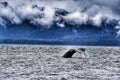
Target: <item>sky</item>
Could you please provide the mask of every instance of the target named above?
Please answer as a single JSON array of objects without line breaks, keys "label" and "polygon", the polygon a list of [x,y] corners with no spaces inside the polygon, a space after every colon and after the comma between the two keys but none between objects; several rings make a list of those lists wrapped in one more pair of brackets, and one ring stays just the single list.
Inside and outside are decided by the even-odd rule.
[{"label": "sky", "polygon": [[[28,20],[28,23],[38,26],[41,25],[45,26],[49,26],[56,22],[55,24],[56,24],[61,27],[63,27],[66,25],[63,23],[68,23],[69,25],[72,21],[72,25],[75,25],[88,24],[88,22],[89,20],[91,24],[97,26],[101,26],[103,20],[107,18],[106,22],[109,23],[110,21],[115,19],[117,22],[118,23],[114,26],[116,27],[120,26],[120,9],[119,4],[120,6],[120,0],[84,0],[0,0],[1,4],[0,5],[0,25],[5,26],[10,23],[11,24],[21,24],[26,20]],[[69,12],[69,14],[65,15],[61,15],[57,16],[55,15],[56,13],[56,8],[63,9]],[[6,7],[3,2],[7,2],[8,4]],[[40,8],[44,8],[42,7],[46,8],[42,11],[41,12]],[[33,5],[37,5],[37,7],[35,8],[33,8]],[[62,23],[61,21],[61,17],[64,21]]]}]

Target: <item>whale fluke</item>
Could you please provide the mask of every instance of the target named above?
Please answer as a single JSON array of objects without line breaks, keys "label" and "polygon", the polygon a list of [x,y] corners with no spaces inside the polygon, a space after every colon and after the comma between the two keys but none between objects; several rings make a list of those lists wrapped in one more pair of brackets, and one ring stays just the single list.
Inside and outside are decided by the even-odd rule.
[{"label": "whale fluke", "polygon": [[76,50],[75,49],[71,49],[64,54],[63,57],[66,58],[71,58],[76,52],[80,53],[85,52],[85,49],[84,48],[80,48]]},{"label": "whale fluke", "polygon": [[72,49],[70,49],[70,50],[66,52],[63,56],[65,58],[71,58],[72,57],[75,52],[76,54],[76,50]]}]

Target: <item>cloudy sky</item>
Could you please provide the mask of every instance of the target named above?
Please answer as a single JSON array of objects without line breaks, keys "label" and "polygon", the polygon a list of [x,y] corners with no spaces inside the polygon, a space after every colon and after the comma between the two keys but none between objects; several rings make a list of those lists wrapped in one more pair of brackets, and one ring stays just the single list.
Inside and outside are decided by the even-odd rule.
[{"label": "cloudy sky", "polygon": [[[53,21],[55,21],[56,20],[55,15],[55,8],[58,8],[63,9],[71,13],[66,16],[62,16],[63,19],[67,22],[72,22],[72,21],[77,24],[85,24],[89,21],[87,20],[91,20],[91,23],[92,21],[94,25],[99,26],[101,23],[103,18],[106,17],[109,19],[114,19],[119,20],[120,18],[120,9],[119,4],[120,6],[120,0],[86,0],[0,0],[1,4],[0,5],[0,25],[5,25],[9,22],[13,24],[19,24],[23,22],[24,20],[28,20],[30,24],[31,23],[34,24],[47,25],[51,25]],[[37,8],[32,8],[33,4],[34,6],[35,4],[39,7],[45,7],[45,10],[43,11],[41,11]],[[4,2],[8,2],[8,5],[6,6],[2,3]],[[44,15],[42,18],[39,16]],[[65,25],[61,23],[60,25]],[[59,18],[58,16],[57,18]]]}]

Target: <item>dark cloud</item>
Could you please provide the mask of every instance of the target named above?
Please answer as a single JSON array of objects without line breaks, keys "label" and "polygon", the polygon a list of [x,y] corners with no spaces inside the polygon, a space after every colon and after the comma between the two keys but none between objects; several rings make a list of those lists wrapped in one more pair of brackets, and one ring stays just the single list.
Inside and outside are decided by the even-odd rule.
[{"label": "dark cloud", "polygon": [[[114,19],[119,22],[120,18],[119,12],[120,10],[119,6],[120,2],[119,0],[83,0],[0,0],[0,24],[3,25],[8,24],[6,23],[16,24],[20,24],[27,20],[27,22],[37,26],[42,25],[49,26],[53,24],[56,24],[60,26],[65,26],[65,23],[73,25],[79,25],[91,23],[93,25],[97,26],[101,26],[103,21],[105,21],[108,23],[110,22],[108,21],[114,20]],[[65,15],[63,15],[61,14],[65,12],[69,12]],[[56,14],[61,11],[62,11],[60,15],[56,15]],[[118,25],[117,23],[116,25]]]}]

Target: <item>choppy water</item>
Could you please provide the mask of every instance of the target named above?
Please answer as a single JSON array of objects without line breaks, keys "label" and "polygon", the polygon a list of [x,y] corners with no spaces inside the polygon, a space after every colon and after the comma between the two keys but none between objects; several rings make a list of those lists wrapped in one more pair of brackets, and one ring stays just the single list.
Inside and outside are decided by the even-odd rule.
[{"label": "choppy water", "polygon": [[0,45],[0,80],[120,80],[120,48],[118,47],[109,47],[111,48],[104,47],[81,47],[87,49],[86,50],[85,52],[88,56],[87,58],[83,57],[82,56],[82,55],[77,53],[71,58],[70,59],[62,58],[63,54],[70,49],[75,49],[82,48],[80,47],[82,46],[75,47],[77,46],[51,46],[45,45],[47,46],[37,45]]}]

